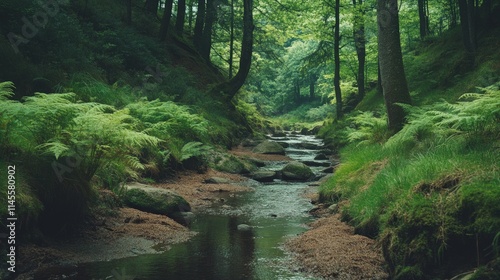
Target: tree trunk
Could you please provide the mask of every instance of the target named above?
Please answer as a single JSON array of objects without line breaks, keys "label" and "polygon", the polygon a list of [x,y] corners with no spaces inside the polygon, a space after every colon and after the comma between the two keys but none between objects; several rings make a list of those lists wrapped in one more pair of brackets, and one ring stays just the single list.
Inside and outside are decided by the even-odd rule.
[{"label": "tree trunk", "polygon": [[428,37],[429,31],[429,23],[427,5],[427,0],[418,0],[419,21],[420,27],[420,34],[421,40],[424,40],[427,35]]},{"label": "tree trunk", "polygon": [[236,94],[243,85],[248,75],[250,70],[253,50],[253,32],[254,28],[253,19],[253,0],[244,0],[243,31],[242,45],[240,58],[239,67],[237,74],[230,80],[215,87],[212,92],[217,94],[221,94],[227,98],[227,100],[231,100]]},{"label": "tree trunk", "polygon": [[309,97],[310,101],[313,101],[315,97],[315,84],[317,79],[316,75],[312,74],[310,75],[309,84]]},{"label": "tree trunk", "polygon": [[193,27],[193,0],[189,0],[188,5],[188,22],[189,30],[191,31]]},{"label": "tree trunk", "polygon": [[379,96],[383,96],[383,91],[381,75],[380,70],[380,63],[378,58],[377,61],[377,74],[378,76],[377,81],[377,85],[376,90],[377,88],[377,93]]},{"label": "tree trunk", "polygon": [[195,47],[199,52],[201,47],[202,42],[202,38],[204,26],[205,18],[205,0],[198,0],[197,8],[197,12],[194,30],[193,43]]},{"label": "tree trunk", "polygon": [[160,41],[164,41],[166,39],[168,32],[169,29],[172,12],[173,4],[173,0],[166,0],[164,13],[162,19],[160,29],[159,37]]},{"label": "tree trunk", "polygon": [[186,0],[178,0],[178,5],[176,23],[176,33],[180,36],[182,36],[184,31],[184,26],[186,11]]},{"label": "tree trunk", "polygon": [[146,0],[145,5],[145,12],[148,14],[156,15],[158,11],[159,4],[159,0]]},{"label": "tree trunk", "polygon": [[476,20],[475,9],[476,11],[474,0],[458,0],[459,5],[460,19],[461,23],[462,37],[467,55],[467,63],[469,68],[472,69],[474,66],[476,47]]},{"label": "tree trunk", "polygon": [[234,0],[230,0],[230,37],[229,56],[229,78],[230,80],[233,76],[233,70],[234,50]]},{"label": "tree trunk", "polygon": [[337,112],[336,113],[337,119],[341,119],[343,116],[343,108],[341,91],[340,84],[340,27],[340,0],[335,0],[335,16],[334,39],[334,58],[335,62],[334,79],[334,83],[336,103],[336,108]]},{"label": "tree trunk", "polygon": [[364,15],[364,11],[363,0],[353,0],[355,10],[354,23],[354,27],[353,32],[355,45],[358,61],[358,72],[357,76],[358,94],[358,100],[361,101],[365,94],[365,71],[366,51],[365,28]]},{"label": "tree trunk", "polygon": [[398,9],[397,0],[377,0],[378,6],[377,12],[378,30],[378,46],[380,70],[384,97],[388,116],[388,129],[394,133],[402,129],[404,125],[406,114],[402,107],[395,103],[400,103],[411,104],[411,99],[404,70],[400,40]]},{"label": "tree trunk", "polygon": [[456,5],[456,1],[454,0],[449,0],[450,16],[450,26],[448,27],[452,28],[456,26],[457,24],[457,16]]},{"label": "tree trunk", "polygon": [[200,53],[203,59],[204,58],[206,62],[210,62],[210,54],[212,43],[212,39],[213,25],[217,18],[217,12],[216,8],[217,4],[217,0],[207,0],[207,5],[206,9],[205,22],[202,36],[202,40],[200,48]]}]

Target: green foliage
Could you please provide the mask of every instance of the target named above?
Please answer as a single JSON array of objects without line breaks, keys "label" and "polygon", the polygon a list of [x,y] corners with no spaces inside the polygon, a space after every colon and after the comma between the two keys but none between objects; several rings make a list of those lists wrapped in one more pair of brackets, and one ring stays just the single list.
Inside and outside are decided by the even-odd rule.
[{"label": "green foliage", "polygon": [[426,279],[431,271],[450,260],[449,251],[455,252],[457,244],[466,244],[471,247],[476,245],[470,241],[469,235],[477,235],[488,243],[494,243],[494,237],[500,229],[499,208],[496,202],[500,196],[500,183],[498,142],[500,130],[499,121],[500,96],[497,87],[490,87],[479,94],[464,94],[457,103],[442,102],[418,107],[404,106],[409,113],[408,123],[401,131],[384,142],[374,135],[382,135],[384,122],[373,117],[370,112],[352,116],[348,120],[352,124],[340,126],[345,131],[349,131],[348,138],[352,143],[341,150],[342,163],[337,169],[333,178],[321,186],[321,198],[334,200],[349,199],[350,203],[342,211],[343,217],[355,225],[358,232],[372,236],[378,236],[383,244],[384,254],[394,276],[399,279]]}]

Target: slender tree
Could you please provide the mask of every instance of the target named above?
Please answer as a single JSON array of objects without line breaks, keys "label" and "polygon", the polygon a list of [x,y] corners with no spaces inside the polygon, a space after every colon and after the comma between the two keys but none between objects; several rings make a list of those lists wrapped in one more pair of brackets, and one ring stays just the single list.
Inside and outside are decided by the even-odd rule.
[{"label": "slender tree", "polygon": [[358,95],[358,99],[359,101],[364,97],[365,93],[365,73],[366,51],[365,26],[365,22],[364,15],[365,17],[364,9],[363,0],[353,0],[354,10],[354,20],[353,29],[354,41],[357,55],[358,63],[358,69],[356,79],[357,79]]},{"label": "slender tree", "polygon": [[166,0],[164,13],[162,19],[160,29],[159,37],[160,41],[164,41],[166,39],[168,32],[169,29],[172,12],[173,4],[173,0]]},{"label": "slender tree", "polygon": [[418,0],[419,23],[421,40],[424,40],[427,35],[428,37],[429,31],[429,24],[428,5],[428,1],[426,0]]},{"label": "slender tree", "polygon": [[178,0],[176,24],[176,33],[180,36],[182,36],[184,31],[184,26],[186,11],[186,0]]},{"label": "slender tree", "polygon": [[231,100],[236,94],[243,85],[250,71],[251,64],[253,51],[253,32],[254,28],[253,17],[253,0],[243,0],[244,11],[243,18],[243,32],[242,45],[240,57],[239,67],[238,71],[234,77],[228,81],[218,85],[212,90],[214,93],[221,94],[227,98],[227,100]]},{"label": "slender tree", "polygon": [[469,68],[473,68],[475,59],[475,54],[477,45],[476,34],[476,7],[475,0],[458,0],[460,17],[461,26],[462,34],[462,38],[467,54],[467,60]]},{"label": "slender tree", "polygon": [[205,12],[206,8],[205,4],[205,0],[198,0],[197,5],[197,11],[195,23],[193,39],[193,43],[196,49],[199,51],[201,47],[202,43],[202,37],[204,28],[205,16]]},{"label": "slender tree", "polygon": [[380,69],[383,91],[388,117],[388,127],[393,133],[401,130],[404,124],[406,115],[402,107],[396,103],[400,103],[411,104],[411,99],[404,70],[400,40],[398,9],[397,0],[377,0],[378,5],[377,10],[378,34],[378,48]]},{"label": "slender tree", "polygon": [[207,0],[206,5],[206,10],[204,26],[202,36],[201,43],[199,51],[202,57],[208,62],[210,61],[210,55],[212,44],[212,40],[213,26],[217,18],[217,7],[218,3],[217,0]]},{"label": "slender tree", "polygon": [[229,78],[230,80],[233,76],[233,70],[234,50],[234,0],[230,0],[230,37],[229,56],[229,62],[228,60],[229,68]]},{"label": "slender tree", "polygon": [[340,85],[340,39],[341,41],[340,32],[340,0],[335,0],[335,15],[334,38],[334,58],[335,62],[334,79],[334,83],[336,103],[336,115],[337,119],[341,119],[343,116],[343,106],[341,90]]}]

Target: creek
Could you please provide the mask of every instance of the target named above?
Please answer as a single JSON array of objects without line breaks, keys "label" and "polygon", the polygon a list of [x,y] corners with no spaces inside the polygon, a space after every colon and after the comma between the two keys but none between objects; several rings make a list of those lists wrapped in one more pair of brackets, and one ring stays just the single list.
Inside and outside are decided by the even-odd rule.
[{"label": "creek", "polygon": [[[187,242],[173,245],[167,251],[157,254],[143,255],[110,261],[81,264],[66,270],[58,270],[56,275],[50,275],[51,279],[146,279],[150,280],[161,279],[180,279],[185,280],[212,279],[216,280],[253,279],[317,279],[311,276],[302,274],[291,266],[291,258],[282,247],[286,240],[307,230],[306,224],[315,219],[308,214],[311,204],[304,194],[315,190],[305,182],[287,182],[276,179],[270,183],[261,183],[251,180],[244,183],[253,187],[255,191],[231,195],[221,194],[220,201],[211,207],[198,213],[190,225],[191,230],[199,233]],[[311,168],[317,176],[321,176],[322,165],[328,165],[329,160],[313,160],[320,151],[323,142],[313,136],[287,134],[286,137],[270,137],[274,141],[286,143],[286,154],[292,159],[307,162],[311,165],[320,165]],[[263,170],[281,170],[287,162],[274,162],[267,162]],[[242,224],[248,225],[249,229],[245,230],[237,229]]]}]

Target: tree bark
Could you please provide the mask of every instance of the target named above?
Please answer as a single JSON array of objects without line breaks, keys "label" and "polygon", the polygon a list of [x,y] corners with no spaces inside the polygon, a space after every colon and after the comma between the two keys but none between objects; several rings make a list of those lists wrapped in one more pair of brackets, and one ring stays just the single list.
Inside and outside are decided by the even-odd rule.
[{"label": "tree bark", "polygon": [[158,11],[159,4],[159,0],[146,0],[145,5],[145,12],[148,14],[156,15]]},{"label": "tree bark", "polygon": [[317,78],[318,77],[314,74],[310,74],[309,85],[309,97],[310,101],[313,101],[315,97],[315,85]]},{"label": "tree bark", "polygon": [[198,0],[197,7],[197,13],[196,17],[194,30],[193,43],[195,47],[199,52],[201,47],[202,42],[202,38],[204,26],[205,18],[205,0]]},{"label": "tree bark", "polygon": [[254,28],[253,19],[253,0],[243,0],[244,7],[243,24],[243,33],[241,53],[240,57],[239,68],[237,74],[233,78],[226,82],[220,84],[213,89],[212,92],[217,94],[221,94],[228,100],[232,100],[232,99],[243,85],[250,71],[253,49],[253,32]]},{"label": "tree bark", "polygon": [[229,67],[229,78],[230,80],[233,76],[233,70],[234,50],[234,0],[230,0],[230,37],[229,56],[229,63],[228,61]]},{"label": "tree bark", "polygon": [[420,29],[420,34],[421,40],[424,40],[427,35],[428,37],[429,31],[429,22],[427,6],[427,0],[418,0],[419,21]]},{"label": "tree bark", "polygon": [[378,46],[380,70],[384,97],[388,116],[388,129],[394,133],[402,129],[404,125],[406,116],[405,112],[401,106],[397,105],[397,103],[411,104],[411,99],[404,70],[400,40],[398,9],[397,0],[377,0],[378,6],[377,12],[378,30]]},{"label": "tree bark", "polygon": [[217,12],[216,8],[217,4],[217,0],[207,0],[206,4],[206,9],[205,20],[200,48],[200,53],[202,57],[206,62],[210,62],[210,54],[212,43],[212,39],[213,25],[217,18]]},{"label": "tree bark", "polygon": [[184,26],[186,11],[186,0],[178,0],[178,5],[176,23],[176,31],[177,35],[182,36],[184,31]]},{"label": "tree bark", "polygon": [[166,39],[168,32],[169,29],[172,12],[173,4],[173,0],[166,0],[164,13],[162,19],[160,29],[159,37],[160,41],[164,41]]},{"label": "tree bark", "polygon": [[462,37],[467,55],[467,63],[469,68],[471,69],[474,67],[475,55],[477,45],[476,36],[476,14],[475,0],[458,0],[459,6],[460,19],[461,23]]},{"label": "tree bark", "polygon": [[334,83],[336,103],[336,115],[337,119],[341,119],[343,116],[343,107],[341,91],[340,84],[340,30],[340,0],[335,0],[335,15],[334,38],[334,59],[335,63],[334,78]]},{"label": "tree bark", "polygon": [[365,94],[365,73],[366,51],[365,28],[363,0],[353,0],[355,10],[354,23],[354,27],[353,32],[355,45],[358,61],[357,88],[358,86],[358,100],[361,101]]}]

